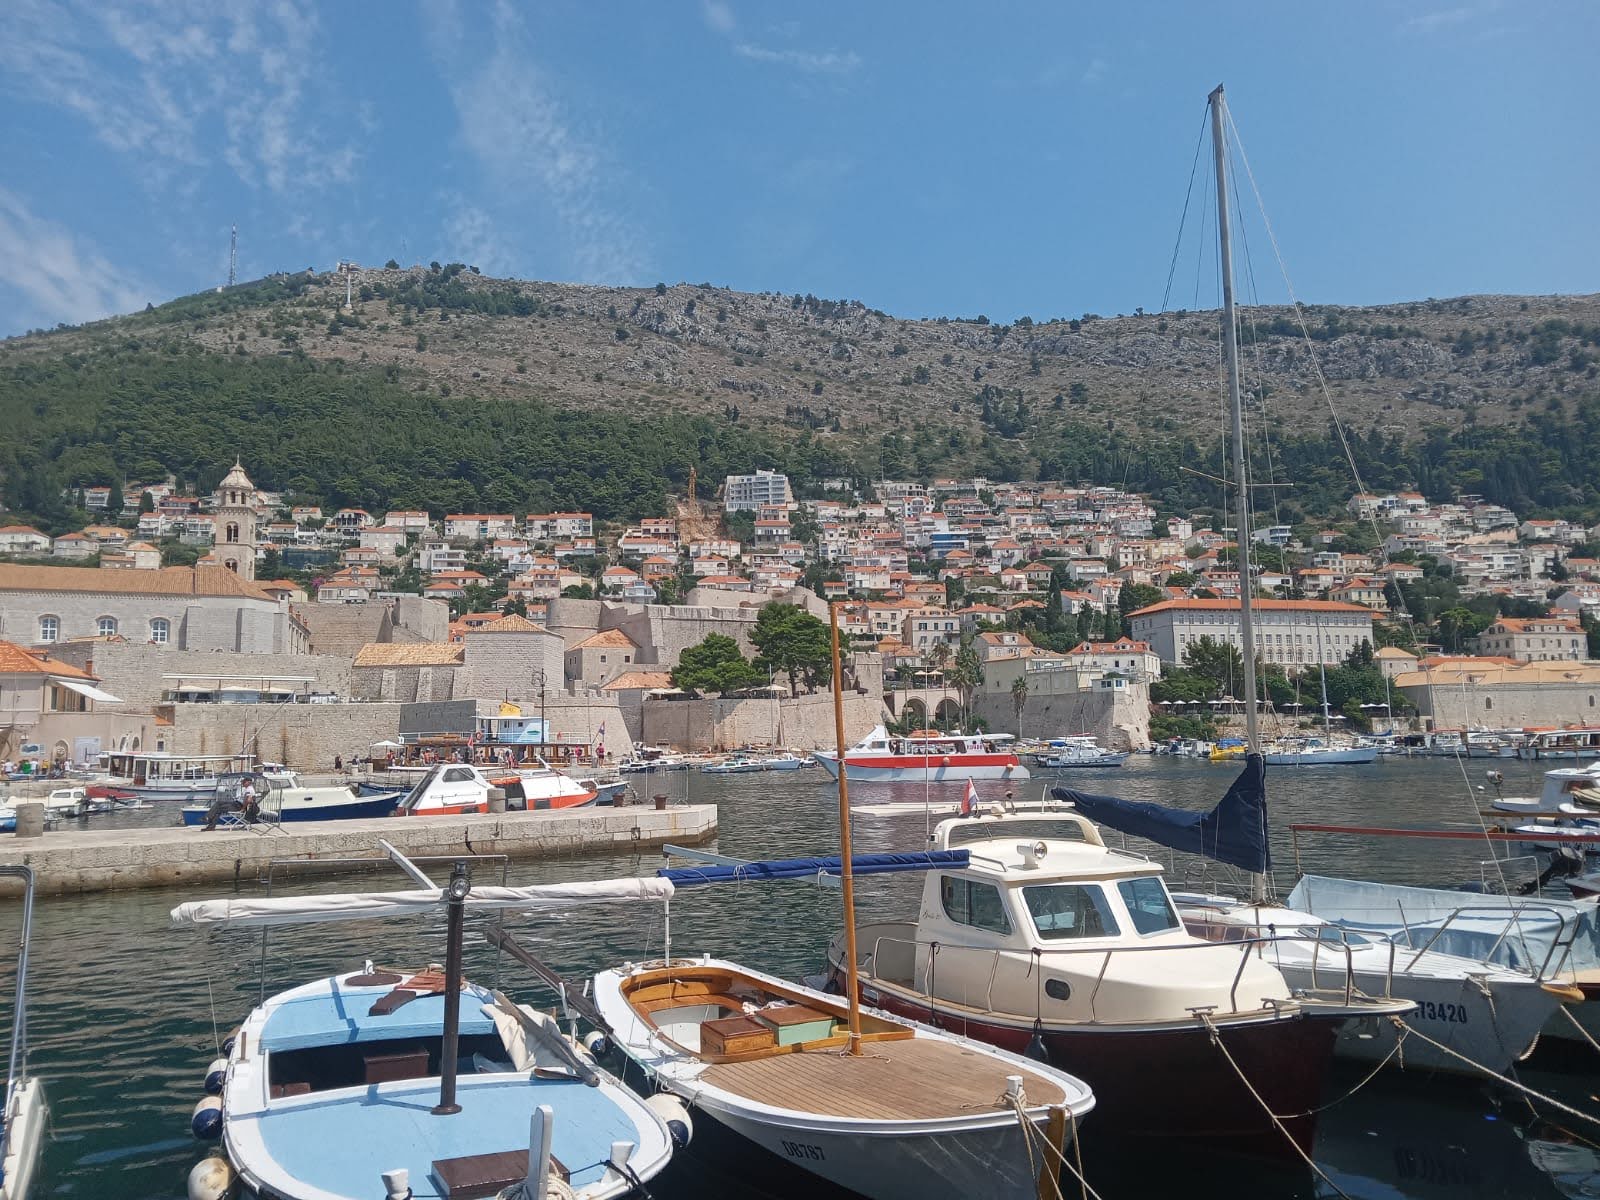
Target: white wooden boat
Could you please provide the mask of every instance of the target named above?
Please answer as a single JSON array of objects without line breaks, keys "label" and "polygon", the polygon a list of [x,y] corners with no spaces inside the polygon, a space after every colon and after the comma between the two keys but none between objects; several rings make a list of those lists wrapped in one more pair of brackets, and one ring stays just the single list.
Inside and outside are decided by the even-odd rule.
[{"label": "white wooden boat", "polygon": [[162,752],[130,752],[116,751],[104,755],[109,783],[145,801],[172,800],[187,802],[209,801],[222,775],[253,770],[255,760],[253,755],[179,755]]},{"label": "white wooden boat", "polygon": [[[464,908],[542,910],[612,901],[660,901],[673,890],[665,880],[621,880],[517,888],[473,886],[462,862],[443,889],[266,899],[238,898],[182,904],[171,913],[175,925],[263,926],[421,914],[448,914],[444,971],[365,968],[310,982],[268,998],[253,1010],[206,1073],[206,1091],[190,1121],[197,1137],[220,1139],[223,1156],[204,1159],[191,1172],[189,1195],[225,1196],[241,1185],[258,1195],[286,1200],[367,1200],[384,1196],[439,1200],[493,1195],[526,1182],[541,1199],[550,1186],[582,1200],[607,1200],[632,1194],[667,1165],[674,1144],[659,1104],[645,1100],[600,1068],[583,1048],[562,1035],[551,1019],[461,978]],[[391,856],[420,882],[430,882],[415,865],[391,850]]]},{"label": "white wooden boat", "polygon": [[8,1071],[0,1129],[0,1200],[26,1200],[35,1175],[48,1113],[41,1081],[29,1073],[27,1059],[27,1001],[26,988],[35,880],[32,869],[26,865],[0,866],[0,876],[20,880],[23,886],[21,932],[17,960]]},{"label": "white wooden boat", "polygon": [[[1055,1068],[886,1014],[862,1013],[863,1055],[846,1054],[849,1018],[844,1000],[732,963],[709,958],[627,966],[595,976],[594,999],[623,1055],[657,1085],[682,1098],[697,1115],[716,1121],[789,1165],[875,1200],[924,1200],[931,1196],[976,1196],[1021,1200],[1039,1195],[1039,1160],[1062,1153],[1095,1099],[1082,1082]],[[1029,1155],[1023,1121],[1052,1146]]]}]

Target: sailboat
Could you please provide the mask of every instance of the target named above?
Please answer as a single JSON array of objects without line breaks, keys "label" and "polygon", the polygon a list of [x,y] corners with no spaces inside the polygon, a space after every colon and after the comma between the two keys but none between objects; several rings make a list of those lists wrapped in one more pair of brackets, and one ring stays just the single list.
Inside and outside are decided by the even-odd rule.
[{"label": "sailboat", "polygon": [[1318,631],[1318,648],[1323,734],[1322,739],[1285,737],[1279,739],[1276,745],[1267,748],[1264,753],[1265,764],[1273,766],[1301,766],[1365,764],[1375,762],[1378,754],[1377,746],[1337,745],[1332,740],[1330,707],[1327,690],[1326,665],[1322,660],[1320,625]]},{"label": "sailboat", "polygon": [[34,1176],[48,1113],[41,1080],[29,1074],[27,1060],[27,1002],[26,989],[35,881],[33,869],[25,865],[0,865],[0,876],[20,880],[23,886],[21,932],[18,949],[8,1073],[0,1122],[0,1200],[26,1200]]},{"label": "sailboat", "polygon": [[[856,973],[850,970],[844,996],[785,981],[737,963],[713,958],[673,959],[669,953],[662,962],[626,965],[594,977],[594,1001],[615,1045],[641,1074],[791,1171],[797,1168],[872,1200],[922,1200],[931,1195],[981,1196],[1017,1200],[1050,1194],[1079,1121],[1095,1104],[1087,1085],[1058,1068],[914,1021],[863,1007]],[[838,862],[847,942],[855,949],[854,879],[847,777],[838,777],[841,852]],[[836,741],[845,750],[837,608],[831,607]],[[821,869],[810,861],[777,870],[770,865],[737,863],[731,877],[802,877]]]},{"label": "sailboat", "polygon": [[629,1195],[667,1166],[674,1138],[660,1109],[602,1070],[583,1047],[564,1037],[550,1018],[462,977],[465,909],[549,911],[610,901],[661,901],[672,894],[670,881],[629,879],[523,887],[473,886],[466,862],[458,862],[443,889],[391,845],[379,844],[421,886],[418,890],[279,898],[233,898],[183,903],[171,911],[174,926],[255,927],[445,913],[447,944],[444,968],[380,968],[369,959],[362,969],[312,981],[265,999],[252,1011],[206,1072],[205,1091],[190,1120],[197,1138],[220,1139],[223,1155],[204,1158],[190,1173],[189,1196],[227,1197],[242,1184],[254,1194],[286,1200],[365,1200],[380,1196],[434,1200],[495,1195],[515,1186],[542,1200],[552,1185],[581,1200],[611,1200]]}]

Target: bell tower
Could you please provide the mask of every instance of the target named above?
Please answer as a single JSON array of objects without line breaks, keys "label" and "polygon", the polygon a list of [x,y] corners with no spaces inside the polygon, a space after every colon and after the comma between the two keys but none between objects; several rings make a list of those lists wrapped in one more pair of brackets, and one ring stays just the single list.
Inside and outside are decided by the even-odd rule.
[{"label": "bell tower", "polygon": [[256,557],[256,489],[237,460],[218,486],[218,503],[214,515],[215,538],[214,552],[217,559],[244,579],[253,581],[255,577]]}]

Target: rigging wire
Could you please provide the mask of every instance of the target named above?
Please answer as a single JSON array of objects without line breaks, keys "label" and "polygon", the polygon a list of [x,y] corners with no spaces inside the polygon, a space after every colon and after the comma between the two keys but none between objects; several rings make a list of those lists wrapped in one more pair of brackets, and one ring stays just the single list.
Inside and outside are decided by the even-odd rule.
[{"label": "rigging wire", "polygon": [[1209,113],[1209,105],[1202,113],[1202,124],[1200,134],[1197,140],[1178,230],[1174,245],[1160,311],[1167,312],[1180,251],[1187,215],[1192,197],[1200,154],[1205,144]]}]

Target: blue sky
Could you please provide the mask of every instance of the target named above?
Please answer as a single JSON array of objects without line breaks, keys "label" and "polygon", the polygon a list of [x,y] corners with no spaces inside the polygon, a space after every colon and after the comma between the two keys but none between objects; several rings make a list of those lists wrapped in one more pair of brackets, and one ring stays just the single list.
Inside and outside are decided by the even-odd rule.
[{"label": "blue sky", "polygon": [[[1393,3],[814,3],[782,7],[743,0],[362,3],[8,0],[0,8],[0,335],[90,318],[214,286],[225,277],[229,224],[238,222],[240,278],[336,262],[463,260],[495,275],[624,284],[686,281],[856,299],[898,315],[1064,316],[1160,307],[1207,92],[1221,80],[1298,294],[1310,302],[1369,303],[1476,292],[1599,291],[1600,101],[1600,6],[1589,0],[1445,0]],[[1199,268],[1209,211],[1198,181],[1171,306],[1214,305],[1214,273]],[[1247,212],[1244,226],[1262,301],[1285,295],[1260,220]]]}]

